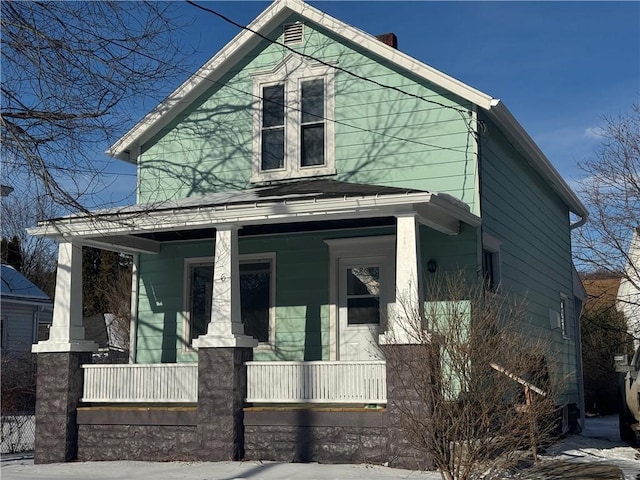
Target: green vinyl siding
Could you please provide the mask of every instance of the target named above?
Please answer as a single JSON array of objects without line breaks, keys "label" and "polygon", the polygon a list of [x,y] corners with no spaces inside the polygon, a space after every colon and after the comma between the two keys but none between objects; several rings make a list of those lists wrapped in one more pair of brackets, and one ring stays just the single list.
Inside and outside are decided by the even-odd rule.
[{"label": "green vinyl siding", "polygon": [[[336,65],[340,68],[385,85],[381,87],[339,70],[335,71],[335,109],[334,113],[335,129],[335,180],[412,188],[448,193],[468,203],[475,213],[476,167],[472,135],[469,131],[471,105],[428,82],[390,65],[385,59],[372,56],[357,45],[351,45],[317,26],[306,23],[304,44],[294,46],[297,50]],[[253,154],[253,111],[259,100],[253,96],[253,74],[273,71],[290,53],[279,46],[263,41],[210,88],[200,99],[163,131],[143,146],[138,165],[139,182],[138,199],[142,204],[249,187]],[[272,32],[271,38],[281,40],[279,27]],[[399,88],[419,98],[389,88]],[[287,23],[298,19],[293,15]]]},{"label": "green vinyl siding", "polygon": [[[329,251],[325,239],[394,234],[393,226],[367,229],[337,230],[316,233],[302,233],[290,235],[271,235],[239,238],[240,254],[276,253],[275,346],[271,349],[258,348],[254,353],[255,360],[328,360],[330,356],[329,305]],[[184,264],[187,258],[212,257],[214,240],[207,241],[164,243],[159,255],[141,255],[137,331],[137,363],[147,363],[197,361],[197,355],[183,344]],[[440,272],[452,271],[467,267],[475,268],[477,229],[466,229],[458,236],[451,237],[421,227],[422,255],[425,263],[430,258],[437,259]]]},{"label": "green vinyl siding", "polygon": [[526,326],[533,335],[544,335],[551,339],[553,351],[547,360],[555,373],[565,379],[565,400],[577,402],[575,328],[569,328],[567,337],[559,330],[551,330],[548,310],[559,311],[560,295],[565,294],[568,298],[566,304],[567,322],[571,325],[575,323],[570,232],[568,207],[543,179],[532,168],[490,121],[486,119],[489,135],[481,141],[481,210],[483,231],[500,240],[501,281],[504,292],[526,302],[530,313],[530,325]]},{"label": "green vinyl siding", "polygon": [[[329,356],[329,253],[324,239],[390,233],[389,229],[379,228],[290,235],[286,236],[279,235],[241,238],[239,243],[240,255],[276,252],[276,334],[274,350],[257,349],[254,357],[258,360],[327,360]],[[164,243],[159,255],[140,255],[137,342],[137,363],[147,363],[197,361],[197,355],[185,346],[183,339],[184,263],[186,258],[213,257],[214,239],[208,241]]]}]

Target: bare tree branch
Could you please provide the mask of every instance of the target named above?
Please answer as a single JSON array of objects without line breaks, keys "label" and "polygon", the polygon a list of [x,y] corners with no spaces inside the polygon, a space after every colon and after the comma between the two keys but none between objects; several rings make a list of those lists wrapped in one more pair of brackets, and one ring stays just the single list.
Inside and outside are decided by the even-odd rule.
[{"label": "bare tree branch", "polygon": [[3,150],[3,174],[6,179],[17,175],[31,183],[29,189],[51,197],[53,201],[69,210],[83,210],[83,197],[92,193],[97,186],[95,182],[101,167],[94,157],[121,134],[123,126],[131,123],[131,111],[153,93],[164,91],[175,81],[176,71],[166,66],[177,61],[180,50],[172,41],[172,33],[179,27],[172,21],[171,3],[102,1],[98,2],[1,2],[1,41],[2,79],[0,121]]}]

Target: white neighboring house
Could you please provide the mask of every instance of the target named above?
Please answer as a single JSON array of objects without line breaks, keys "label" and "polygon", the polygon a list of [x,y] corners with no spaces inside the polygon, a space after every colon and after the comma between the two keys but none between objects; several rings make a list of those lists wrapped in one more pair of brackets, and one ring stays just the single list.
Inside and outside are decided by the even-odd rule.
[{"label": "white neighboring house", "polygon": [[2,264],[0,276],[1,291],[0,302],[0,326],[1,348],[3,352],[30,352],[32,344],[48,338],[48,328],[52,322],[53,307],[51,299],[38,287],[11,266]]},{"label": "white neighboring house", "polygon": [[627,320],[628,330],[634,337],[634,350],[640,346],[640,227],[636,227],[634,230],[628,253],[628,261],[625,267],[625,273],[620,283],[617,298],[617,306],[618,310],[623,312]]}]

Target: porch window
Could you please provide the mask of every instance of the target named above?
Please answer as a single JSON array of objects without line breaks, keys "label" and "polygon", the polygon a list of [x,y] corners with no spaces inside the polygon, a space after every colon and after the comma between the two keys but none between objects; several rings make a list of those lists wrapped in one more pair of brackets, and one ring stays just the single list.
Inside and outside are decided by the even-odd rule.
[{"label": "porch window", "polygon": [[334,113],[334,70],[326,65],[309,64],[303,59],[295,55],[289,55],[275,71],[254,75],[253,95],[259,100],[254,111],[254,161],[251,182],[260,182],[321,175],[335,174],[334,157],[334,128],[332,120]]},{"label": "porch window", "polygon": [[190,286],[189,291],[190,295],[189,302],[189,313],[188,317],[189,321],[189,344],[197,337],[206,333],[208,324],[210,319],[212,296],[213,264],[191,264],[189,270],[189,280]]},{"label": "porch window", "polygon": [[254,337],[261,343],[269,343],[270,323],[271,289],[271,263],[267,261],[260,262],[240,263],[240,281],[241,315],[245,330],[245,334]]},{"label": "porch window", "polygon": [[348,325],[375,324],[380,324],[380,266],[360,266],[347,269],[347,295]]},{"label": "porch window", "polygon": [[[241,316],[246,335],[254,337],[262,344],[270,343],[273,335],[274,275],[274,255],[259,256],[249,255],[241,257],[239,266],[240,274],[240,282]],[[213,259],[186,259],[187,283],[186,288],[187,292],[185,310],[185,338],[189,338],[189,346],[196,337],[206,333],[211,316],[213,277]]]}]

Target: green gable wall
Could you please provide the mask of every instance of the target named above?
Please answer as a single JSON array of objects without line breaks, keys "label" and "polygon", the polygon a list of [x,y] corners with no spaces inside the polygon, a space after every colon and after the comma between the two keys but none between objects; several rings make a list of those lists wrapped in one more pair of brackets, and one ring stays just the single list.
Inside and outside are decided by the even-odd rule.
[{"label": "green gable wall", "polygon": [[[412,188],[449,193],[471,205],[472,211],[478,211],[475,204],[476,166],[471,136],[468,126],[470,105],[431,84],[389,65],[385,59],[376,58],[356,45],[350,45],[318,27],[306,23],[305,28],[305,44],[294,48],[302,52],[331,63],[356,74],[463,111],[462,113],[366,82],[341,71],[335,72],[335,151],[337,180]],[[175,199],[215,192],[248,188],[250,184],[252,156],[252,113],[257,101],[252,94],[253,85],[251,75],[272,70],[290,53],[280,46],[263,41],[180,117],[143,147],[138,166],[139,182],[138,201],[144,203]],[[272,33],[272,38],[282,41],[279,28]],[[295,15],[284,23],[296,21]]]},{"label": "green gable wall", "polygon": [[[270,235],[255,237],[242,237],[239,242],[240,254],[276,252],[276,293],[275,350],[255,350],[256,360],[329,360],[329,345],[329,251],[325,239],[394,234],[392,226],[366,229],[338,230],[316,233],[303,233],[291,235]],[[140,278],[139,285],[137,339],[137,363],[147,363],[197,361],[197,355],[185,346],[182,340],[184,293],[184,262],[186,258],[213,257],[214,239],[207,241],[176,242],[163,244],[159,255],[141,255],[139,265]],[[458,236],[447,236],[422,227],[421,232],[423,264],[431,258],[438,260],[439,272],[450,272],[467,267],[475,269],[477,252],[477,229],[466,229]]]},{"label": "green gable wall", "polygon": [[[482,139],[480,148],[481,210],[483,231],[502,241],[500,252],[502,286],[505,293],[527,302],[530,313],[530,325],[522,327],[531,329],[532,334],[550,336],[553,352],[548,360],[553,363],[555,371],[564,378],[567,388],[565,392],[567,401],[577,402],[578,389],[576,375],[575,318],[574,307],[570,232],[568,207],[541,177],[535,173],[527,162],[488,119],[483,119],[488,125],[488,137]],[[558,311],[561,293],[568,297],[566,304],[568,338],[564,338],[559,330],[550,331],[549,308]]]}]

